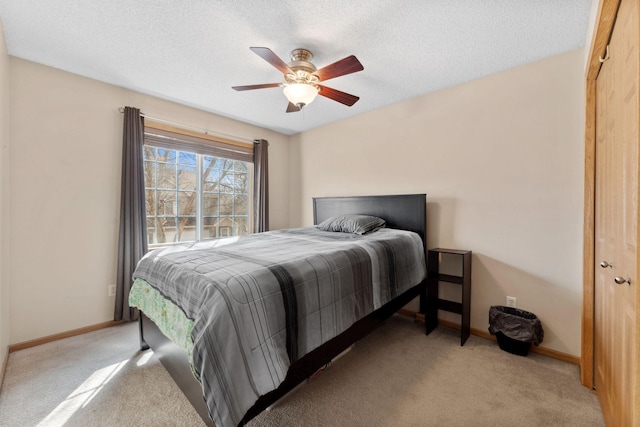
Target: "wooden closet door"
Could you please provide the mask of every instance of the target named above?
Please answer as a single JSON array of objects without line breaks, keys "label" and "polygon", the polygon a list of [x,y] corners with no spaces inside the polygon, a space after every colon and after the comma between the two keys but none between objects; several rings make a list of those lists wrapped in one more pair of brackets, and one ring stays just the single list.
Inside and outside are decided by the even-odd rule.
[{"label": "wooden closet door", "polygon": [[638,253],[637,249],[638,231],[638,156],[640,111],[638,107],[639,73],[639,33],[638,0],[622,0],[609,46],[609,59],[604,62],[597,79],[596,102],[596,263],[595,304],[595,373],[596,387],[607,425],[624,427],[639,425],[637,384],[638,380],[637,327],[637,274]]},{"label": "wooden closet door", "polygon": [[603,64],[597,79],[596,96],[596,196],[595,219],[595,261],[601,263],[600,267],[596,266],[595,275],[595,350],[595,384],[604,414],[612,412],[611,403],[613,391],[613,362],[611,352],[613,348],[615,313],[615,289],[611,284],[614,277],[610,265],[614,264],[615,242],[616,235],[615,228],[616,223],[614,213],[618,176],[615,172],[614,156],[612,143],[613,137],[612,133],[614,116],[608,107],[609,96],[607,87],[612,86],[611,59]]}]

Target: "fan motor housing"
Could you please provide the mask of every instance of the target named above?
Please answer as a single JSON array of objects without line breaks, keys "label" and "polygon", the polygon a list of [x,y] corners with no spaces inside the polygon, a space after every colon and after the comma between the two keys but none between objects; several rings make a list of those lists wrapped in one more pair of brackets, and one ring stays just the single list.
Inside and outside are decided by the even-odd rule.
[{"label": "fan motor housing", "polygon": [[295,72],[299,71],[303,71],[309,73],[313,73],[318,70],[315,65],[310,62],[313,57],[313,55],[308,49],[298,48],[291,51],[291,62],[287,64],[291,70]]}]

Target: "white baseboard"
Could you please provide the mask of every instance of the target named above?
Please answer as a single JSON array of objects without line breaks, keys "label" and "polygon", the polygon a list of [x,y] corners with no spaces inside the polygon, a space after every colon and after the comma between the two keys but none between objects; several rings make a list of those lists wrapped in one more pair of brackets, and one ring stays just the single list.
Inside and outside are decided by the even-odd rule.
[{"label": "white baseboard", "polygon": [[[531,346],[530,351],[573,364],[580,366],[580,357],[565,353],[545,347],[537,346]],[[424,323],[424,314],[411,311],[412,310],[401,309],[398,313],[405,316],[413,318],[416,323]],[[496,341],[495,337],[491,335],[487,331],[471,328],[470,334],[491,340]],[[438,324],[447,327],[455,329],[460,329],[460,324],[442,319],[438,319]]]}]

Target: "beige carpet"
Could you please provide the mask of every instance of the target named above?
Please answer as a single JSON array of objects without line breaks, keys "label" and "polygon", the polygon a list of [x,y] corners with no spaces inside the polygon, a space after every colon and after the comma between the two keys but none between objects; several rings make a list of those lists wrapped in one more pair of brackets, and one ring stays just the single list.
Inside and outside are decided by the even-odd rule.
[{"label": "beige carpet", "polygon": [[[579,371],[576,366],[531,353],[526,357],[515,356],[500,350],[495,342],[473,336],[460,348],[457,332],[441,327],[428,336],[424,336],[421,328],[406,318],[397,315],[359,343],[325,372],[252,421],[249,427],[276,426],[598,426],[604,425],[596,397],[579,383]],[[137,325],[129,324],[55,342],[11,354],[0,398],[0,426],[202,426],[201,421],[168,374],[150,352],[137,352]]]}]

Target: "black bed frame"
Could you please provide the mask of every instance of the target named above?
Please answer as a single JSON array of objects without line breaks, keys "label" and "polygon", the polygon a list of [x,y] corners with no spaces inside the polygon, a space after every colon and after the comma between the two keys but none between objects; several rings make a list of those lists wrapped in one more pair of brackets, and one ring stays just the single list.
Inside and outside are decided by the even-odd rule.
[{"label": "black bed frame", "polygon": [[[246,414],[240,425],[243,425],[286,394],[358,340],[366,335],[405,305],[416,297],[420,296],[420,311],[424,313],[427,306],[426,281],[425,280],[352,325],[349,329],[297,360],[291,365],[284,381],[277,389],[262,396]],[[377,216],[385,219],[388,227],[413,231],[420,235],[426,248],[426,194],[364,196],[352,197],[322,197],[313,199],[315,225],[330,217],[341,214],[364,214]],[[143,350],[151,348],[207,425],[213,427],[202,393],[202,388],[191,372],[186,351],[175,344],[160,332],[156,325],[140,312],[140,345]]]}]

